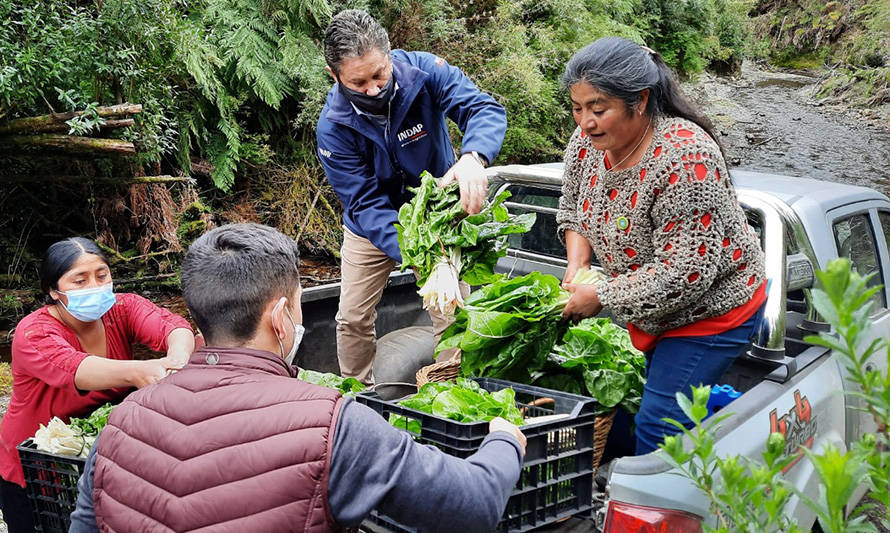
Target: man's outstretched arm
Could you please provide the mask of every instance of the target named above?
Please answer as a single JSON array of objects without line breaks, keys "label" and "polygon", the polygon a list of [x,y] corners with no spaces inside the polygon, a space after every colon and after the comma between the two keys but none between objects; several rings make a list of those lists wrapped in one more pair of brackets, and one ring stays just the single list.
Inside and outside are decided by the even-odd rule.
[{"label": "man's outstretched arm", "polygon": [[358,525],[374,508],[407,526],[415,527],[422,531],[492,531],[499,521],[511,492],[519,477],[525,447],[509,429],[516,427],[506,422],[486,437],[477,453],[464,460],[450,456],[433,447],[419,444],[407,433],[396,429],[370,408],[354,401],[346,401],[343,405],[335,435],[328,492],[332,514],[341,526]]}]

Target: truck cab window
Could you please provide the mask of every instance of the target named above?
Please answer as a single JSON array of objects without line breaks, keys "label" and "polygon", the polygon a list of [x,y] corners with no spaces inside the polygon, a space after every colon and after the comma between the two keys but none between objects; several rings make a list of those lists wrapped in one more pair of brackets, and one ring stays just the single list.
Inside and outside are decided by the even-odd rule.
[{"label": "truck cab window", "polygon": [[556,211],[558,207],[559,199],[561,193],[559,189],[515,185],[508,188],[512,195],[507,201],[508,210],[513,214],[519,214],[533,212],[537,214],[536,222],[531,231],[525,234],[510,235],[508,241],[511,247],[558,258],[565,259],[567,251],[564,245],[557,237]]},{"label": "truck cab window", "polygon": [[[854,271],[863,276],[875,273],[869,282],[869,286],[877,286],[882,284],[882,278],[876,244],[869,217],[867,213],[853,215],[837,220],[832,227],[839,256],[849,258]],[[876,306],[884,306],[885,301],[883,291],[879,291],[873,298]]]},{"label": "truck cab window", "polygon": [[883,235],[888,251],[890,251],[890,211],[878,211],[880,225]]}]

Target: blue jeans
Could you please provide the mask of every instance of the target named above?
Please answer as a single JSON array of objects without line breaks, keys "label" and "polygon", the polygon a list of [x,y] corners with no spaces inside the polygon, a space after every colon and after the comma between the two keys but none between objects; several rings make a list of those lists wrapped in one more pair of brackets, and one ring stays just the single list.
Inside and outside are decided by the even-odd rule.
[{"label": "blue jeans", "polygon": [[763,314],[763,305],[759,310],[741,325],[733,329],[716,335],[681,337],[669,337],[661,339],[653,350],[647,354],[647,382],[644,389],[640,408],[634,419],[636,426],[636,455],[643,455],[658,449],[665,436],[680,433],[677,428],[664,422],[662,418],[673,418],[690,428],[694,425],[681,411],[675,397],[677,391],[691,397],[691,386],[719,384],[717,382],[749,342]]}]

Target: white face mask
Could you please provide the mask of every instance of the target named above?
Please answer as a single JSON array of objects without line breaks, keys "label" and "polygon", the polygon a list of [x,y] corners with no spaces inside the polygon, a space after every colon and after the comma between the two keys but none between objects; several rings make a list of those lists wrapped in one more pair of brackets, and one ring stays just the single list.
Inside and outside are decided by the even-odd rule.
[{"label": "white face mask", "polygon": [[285,306],[284,310],[287,314],[294,328],[294,340],[289,353],[285,357],[283,347],[280,338],[279,343],[282,357],[288,366],[292,366],[297,352],[303,336],[305,332],[305,327],[301,324],[297,324],[293,318],[288,308]]}]

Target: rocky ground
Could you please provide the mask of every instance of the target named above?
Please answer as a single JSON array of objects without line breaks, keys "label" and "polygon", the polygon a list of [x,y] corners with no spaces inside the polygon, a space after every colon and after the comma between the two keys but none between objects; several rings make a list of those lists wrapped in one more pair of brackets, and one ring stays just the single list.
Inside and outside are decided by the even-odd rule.
[{"label": "rocky ground", "polygon": [[878,109],[861,110],[833,104],[816,96],[818,85],[826,74],[777,72],[763,69],[746,62],[739,78],[728,78],[705,75],[695,82],[683,85],[688,95],[696,101],[712,120],[721,137],[731,167],[867,185],[890,194],[890,171],[886,164],[886,154],[890,152],[890,106]]}]

